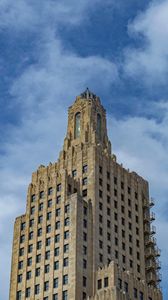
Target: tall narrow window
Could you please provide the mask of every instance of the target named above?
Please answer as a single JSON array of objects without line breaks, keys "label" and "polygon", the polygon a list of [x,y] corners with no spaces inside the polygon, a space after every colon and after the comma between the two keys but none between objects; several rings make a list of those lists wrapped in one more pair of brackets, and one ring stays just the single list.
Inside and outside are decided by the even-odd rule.
[{"label": "tall narrow window", "polygon": [[80,122],[81,114],[78,112],[75,116],[75,138],[79,138],[80,137],[80,133],[81,129]]},{"label": "tall narrow window", "polygon": [[97,133],[100,140],[101,138],[101,132],[102,122],[101,115],[99,114],[97,114]]}]

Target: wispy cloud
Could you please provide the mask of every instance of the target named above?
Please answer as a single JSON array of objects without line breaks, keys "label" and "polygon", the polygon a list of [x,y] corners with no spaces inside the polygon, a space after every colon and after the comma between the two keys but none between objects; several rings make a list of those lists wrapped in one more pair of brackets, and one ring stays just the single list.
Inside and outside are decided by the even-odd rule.
[{"label": "wispy cloud", "polygon": [[168,21],[167,23],[168,15],[168,0],[162,1],[152,1],[148,8],[145,12],[141,12],[135,19],[128,27],[130,37],[136,41],[141,41],[137,47],[130,47],[125,50],[125,69],[126,73],[135,78],[140,78],[147,84],[155,83],[155,85],[160,84],[167,84],[168,66]]}]

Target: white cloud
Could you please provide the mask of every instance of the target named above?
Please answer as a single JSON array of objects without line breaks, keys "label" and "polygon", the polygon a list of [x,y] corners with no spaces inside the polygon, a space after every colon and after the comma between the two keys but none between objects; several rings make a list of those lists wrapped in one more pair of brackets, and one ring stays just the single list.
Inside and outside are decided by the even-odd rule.
[{"label": "white cloud", "polygon": [[141,12],[129,26],[128,29],[130,35],[135,41],[141,39],[141,47],[137,48],[133,47],[127,48],[125,51],[125,72],[131,76],[136,78],[140,76],[141,80],[148,84],[151,83],[159,84],[163,84],[167,83],[168,67],[168,21],[167,23],[168,15],[168,0],[162,1],[153,1],[145,12]]}]

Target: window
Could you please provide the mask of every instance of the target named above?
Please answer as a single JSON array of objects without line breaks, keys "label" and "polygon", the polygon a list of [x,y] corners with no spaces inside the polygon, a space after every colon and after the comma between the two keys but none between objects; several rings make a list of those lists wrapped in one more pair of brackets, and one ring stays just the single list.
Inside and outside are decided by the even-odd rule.
[{"label": "window", "polygon": [[99,197],[102,198],[103,194],[101,190],[99,190]]},{"label": "window", "polygon": [[110,241],[111,239],[111,235],[108,231],[107,236],[107,240]]},{"label": "window", "polygon": [[108,287],[108,277],[107,277],[105,278],[104,279],[104,287]]},{"label": "window", "polygon": [[101,254],[99,254],[99,261],[102,262],[103,262],[103,255]]},{"label": "window", "polygon": [[69,218],[66,218],[64,221],[64,225],[67,226],[69,226],[70,222]]},{"label": "window", "polygon": [[53,299],[51,300],[58,300],[58,294],[56,293],[57,294],[53,294]]},{"label": "window", "polygon": [[128,211],[128,217],[131,218],[131,211]]},{"label": "window", "polygon": [[138,211],[138,206],[139,205],[135,204],[135,210]]},{"label": "window", "polygon": [[132,228],[132,224],[129,222],[128,226],[129,224],[129,230],[133,229]]},{"label": "window", "polygon": [[132,247],[129,247],[129,254],[132,255]]},{"label": "window", "polygon": [[119,238],[115,237],[115,244],[117,247],[118,243],[118,239]]},{"label": "window", "polygon": [[125,220],[126,219],[122,218],[122,225],[125,225]]},{"label": "window", "polygon": [[37,244],[37,250],[40,250],[42,246],[42,241],[38,241]]},{"label": "window", "polygon": [[118,259],[118,251],[115,251],[115,258]]},{"label": "window", "polygon": [[66,289],[64,292],[63,290],[63,295],[62,300],[68,300],[68,291]]},{"label": "window", "polygon": [[83,286],[86,287],[87,283],[87,279],[84,275],[83,277]]},{"label": "window", "polygon": [[103,205],[100,201],[99,203],[99,209],[102,210],[103,209]]},{"label": "window", "polygon": [[46,238],[46,246],[50,246],[51,242],[51,238]]},{"label": "window", "polygon": [[58,184],[57,187],[57,192],[60,192],[61,190],[61,184]]},{"label": "window", "polygon": [[110,172],[107,171],[107,179],[110,179]]},{"label": "window", "polygon": [[57,221],[55,225],[55,229],[58,230],[56,229],[60,229],[60,221]]},{"label": "window", "polygon": [[48,208],[52,207],[52,199],[51,199],[49,200],[48,201]]},{"label": "window", "polygon": [[118,220],[118,214],[116,212],[114,215],[114,219],[117,220]]},{"label": "window", "polygon": [[125,210],[124,206],[121,206],[121,212],[124,213],[125,211]]},{"label": "window", "polygon": [[36,268],[35,272],[35,276],[38,277],[40,276],[40,268]]},{"label": "window", "polygon": [[133,236],[129,235],[129,242],[132,242],[132,237]]},{"label": "window", "polygon": [[137,270],[140,274],[140,265],[137,265]]},{"label": "window", "polygon": [[117,184],[117,177],[114,177],[114,184]]},{"label": "window", "polygon": [[64,245],[64,253],[68,253],[69,251],[69,244],[65,244],[67,245]]},{"label": "window", "polygon": [[144,296],[143,292],[140,291],[139,296],[140,296],[140,300],[144,300]]},{"label": "window", "polygon": [[118,279],[118,288],[121,289],[122,289],[122,281],[119,277]]},{"label": "window", "polygon": [[33,265],[32,264],[32,257],[30,257],[29,259],[28,257],[27,264],[29,266]]},{"label": "window", "polygon": [[38,285],[35,285],[35,295],[38,295],[40,292],[40,284],[36,284]]},{"label": "window", "polygon": [[75,177],[77,176],[77,170],[75,168],[72,172],[72,176]]},{"label": "window", "polygon": [[47,215],[47,220],[51,220],[52,214],[52,212],[48,212]]},{"label": "window", "polygon": [[43,220],[43,216],[41,214],[38,218],[38,223],[42,223]]},{"label": "window", "polygon": [[63,266],[66,267],[69,265],[69,260],[67,256],[66,258],[64,258],[63,262]]},{"label": "window", "polygon": [[87,299],[85,298],[87,297],[85,292],[83,292],[83,300]]},{"label": "window", "polygon": [[42,228],[39,228],[38,230],[38,234],[37,232],[38,237],[41,236],[42,236]]},{"label": "window", "polygon": [[87,207],[84,206],[83,211],[83,212],[86,217],[87,213]]},{"label": "window", "polygon": [[139,221],[139,219],[137,215],[136,217],[136,223],[140,222]]},{"label": "window", "polygon": [[48,264],[46,265],[45,266],[45,273],[49,273],[50,269],[50,265]]},{"label": "window", "polygon": [[44,291],[48,291],[49,289],[49,281],[45,281],[47,282],[44,282]]},{"label": "window", "polygon": [[121,189],[124,189],[124,182],[121,181]]},{"label": "window", "polygon": [[99,166],[99,173],[102,174],[102,166]]},{"label": "window", "polygon": [[139,241],[140,240],[136,240],[136,244],[138,248],[140,246]]},{"label": "window", "polygon": [[102,186],[103,182],[101,178],[99,178],[99,185]]},{"label": "window", "polygon": [[53,188],[51,186],[48,190],[48,195],[52,195],[53,192]]},{"label": "window", "polygon": [[116,199],[114,202],[114,207],[117,208],[118,206]]},{"label": "window", "polygon": [[36,257],[36,263],[42,262],[41,261],[41,254],[38,254]]},{"label": "window", "polygon": [[34,193],[31,197],[31,202],[34,202],[36,198],[36,195]]},{"label": "window", "polygon": [[107,203],[110,203],[110,196],[107,196]]},{"label": "window", "polygon": [[28,288],[26,288],[26,298],[29,298],[31,293],[31,291],[30,287]]},{"label": "window", "polygon": [[86,228],[87,228],[87,220],[85,219],[83,219],[83,227]]},{"label": "window", "polygon": [[100,239],[99,242],[99,246],[101,250],[103,247],[103,243]]},{"label": "window", "polygon": [[107,191],[110,191],[110,186],[111,185],[107,184]]},{"label": "window", "polygon": [[45,258],[46,260],[50,259],[50,251],[46,251],[45,254]]},{"label": "window", "polygon": [[17,291],[16,298],[16,300],[21,300],[21,294],[22,292],[21,291]]},{"label": "window", "polygon": [[88,169],[88,167],[89,166],[85,165],[83,167],[83,173],[87,173]]},{"label": "window", "polygon": [[111,215],[111,211],[110,208],[107,208],[107,215],[110,216]]},{"label": "window", "polygon": [[30,227],[33,227],[34,223],[34,219],[30,219],[29,224]]},{"label": "window", "polygon": [[99,139],[101,140],[101,136],[102,122],[101,115],[99,114],[97,114],[97,134]]},{"label": "window", "polygon": [[43,199],[44,197],[44,191],[41,191],[40,194],[40,199]]},{"label": "window", "polygon": [[57,217],[60,216],[61,212],[61,209],[59,208],[57,209],[56,210],[56,215]]},{"label": "window", "polygon": [[101,289],[102,287],[102,280],[100,278],[97,283],[98,289]]},{"label": "window", "polygon": [[69,213],[70,209],[70,205],[69,204],[65,206],[65,213]]},{"label": "window", "polygon": [[133,262],[134,261],[130,260],[130,268],[134,267],[133,266]]},{"label": "window", "polygon": [[55,243],[61,242],[60,241],[60,234],[57,234],[55,237]]},{"label": "window", "polygon": [[137,257],[138,261],[140,258],[140,254],[141,253],[137,252]]},{"label": "window", "polygon": [[63,285],[67,285],[68,283],[68,275],[67,274],[63,276]]},{"label": "window", "polygon": [[86,269],[87,267],[87,262],[84,258],[83,260],[83,268]]},{"label": "window", "polygon": [[103,234],[103,230],[102,227],[99,227],[99,234],[102,235]]},{"label": "window", "polygon": [[118,233],[118,227],[119,226],[115,225],[115,233]]},{"label": "window", "polygon": [[111,247],[109,245],[107,248],[108,254],[111,254]]},{"label": "window", "polygon": [[87,253],[87,247],[85,246],[83,246],[83,254],[86,255]]},{"label": "window", "polygon": [[61,195],[57,196],[56,201],[56,202],[58,205],[61,201],[61,196],[59,196]]},{"label": "window", "polygon": [[35,210],[35,206],[33,206],[32,208],[31,206],[30,213],[31,215],[34,214]]},{"label": "window", "polygon": [[19,273],[17,282],[20,283],[22,282],[22,274],[20,274]]},{"label": "window", "polygon": [[110,220],[107,220],[107,227],[110,228],[111,227],[111,223]]},{"label": "window", "polygon": [[83,233],[83,240],[86,241],[87,241],[87,235],[84,231]]},{"label": "window", "polygon": [[124,194],[121,194],[121,200],[124,201]]},{"label": "window", "polygon": [[75,134],[74,132],[75,138],[79,138],[80,137],[81,127],[80,122],[81,124],[81,115],[80,112],[76,113],[75,118]]},{"label": "window", "polygon": [[139,228],[136,228],[136,234],[139,235]]},{"label": "window", "polygon": [[126,231],[122,230],[122,237],[125,237],[125,232]]},{"label": "window", "polygon": [[23,222],[21,224],[21,230],[25,230],[26,226],[26,224],[27,223]]},{"label": "window", "polygon": [[68,239],[69,237],[69,231],[65,231],[64,234],[64,239]]},{"label": "window", "polygon": [[125,256],[123,254],[122,259],[123,263],[127,262],[126,261]]},{"label": "window", "polygon": [[21,269],[23,269],[23,261],[19,261],[18,266],[19,271]]},{"label": "window", "polygon": [[134,287],[134,298],[137,298],[137,293],[138,295],[137,291],[136,287],[135,289]]},{"label": "window", "polygon": [[135,198],[138,199],[138,194],[139,193],[135,192]]},{"label": "window", "polygon": [[99,215],[99,222],[102,223],[103,219],[102,215]]},{"label": "window", "polygon": [[117,191],[118,190],[114,189],[114,196],[117,196]]},{"label": "window", "polygon": [[85,178],[84,177],[82,181],[83,185],[87,185],[87,177],[86,177]]},{"label": "window", "polygon": [[24,248],[21,248],[19,251],[19,256],[23,256],[24,254]]},{"label": "window", "polygon": [[125,243],[123,241],[122,245],[122,249],[125,250]]},{"label": "window", "polygon": [[51,232],[51,225],[48,225],[46,228],[46,232],[49,233]]},{"label": "window", "polygon": [[28,271],[26,275],[26,279],[29,280],[31,279],[31,271]]},{"label": "window", "polygon": [[127,294],[128,292],[128,283],[126,282],[124,282],[124,290]]},{"label": "window", "polygon": [[39,211],[42,211],[43,209],[43,203],[40,203],[39,206]]},{"label": "window", "polygon": [[59,279],[58,278],[54,278],[53,284],[53,288],[58,288]]},{"label": "window", "polygon": [[54,254],[55,256],[59,256],[59,247],[57,247],[56,249],[55,247]]},{"label": "window", "polygon": [[54,270],[58,270],[59,268],[59,261],[55,261],[54,264]]},{"label": "window", "polygon": [[87,189],[83,190],[82,193],[83,197],[86,197],[87,195]]},{"label": "window", "polygon": [[128,194],[131,194],[131,189],[128,185]]}]

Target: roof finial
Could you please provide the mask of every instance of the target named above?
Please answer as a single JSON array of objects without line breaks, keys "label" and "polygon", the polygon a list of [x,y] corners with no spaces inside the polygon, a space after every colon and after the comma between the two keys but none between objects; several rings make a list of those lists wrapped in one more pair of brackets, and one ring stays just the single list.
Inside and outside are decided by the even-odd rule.
[{"label": "roof finial", "polygon": [[91,92],[88,87],[87,87],[84,93],[81,94],[81,97],[88,100],[89,99],[96,99],[96,95]]}]

